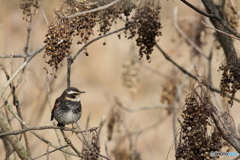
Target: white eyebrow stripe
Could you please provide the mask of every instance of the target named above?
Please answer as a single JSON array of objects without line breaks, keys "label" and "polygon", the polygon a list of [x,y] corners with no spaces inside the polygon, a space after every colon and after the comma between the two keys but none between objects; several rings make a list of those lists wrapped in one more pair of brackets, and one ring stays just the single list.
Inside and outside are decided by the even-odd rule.
[{"label": "white eyebrow stripe", "polygon": [[77,93],[78,94],[80,92],[73,91],[69,91],[68,94],[76,94]]},{"label": "white eyebrow stripe", "polygon": [[72,98],[66,97],[66,100],[74,101],[75,102],[80,102],[80,98],[79,97],[75,98]]}]

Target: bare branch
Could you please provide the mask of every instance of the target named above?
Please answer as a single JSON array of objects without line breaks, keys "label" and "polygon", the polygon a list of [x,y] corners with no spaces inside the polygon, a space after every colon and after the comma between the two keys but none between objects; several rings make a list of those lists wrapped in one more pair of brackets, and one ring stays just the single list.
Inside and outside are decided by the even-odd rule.
[{"label": "bare branch", "polygon": [[[84,158],[84,157],[77,149],[71,142],[67,137],[63,130],[64,129],[59,130],[61,131],[66,143],[77,153],[80,158]],[[61,128],[63,128],[62,126]]]},{"label": "bare branch", "polygon": [[67,59],[67,87],[70,87],[71,85],[71,65],[73,62],[73,61],[70,55],[69,55]]},{"label": "bare branch", "polygon": [[60,150],[64,148],[70,146],[68,145],[64,145],[66,146],[62,146],[53,150],[48,152],[44,154],[39,156],[32,159],[30,160],[34,160],[49,154],[54,152],[58,150]]},{"label": "bare branch", "polygon": [[149,106],[137,108],[130,108],[124,107],[120,101],[119,102],[118,98],[114,97],[116,98],[114,98],[117,105],[118,106],[126,111],[131,112],[135,112],[154,109],[159,109],[170,108],[170,107],[169,105],[159,104],[161,105]]},{"label": "bare branch", "polygon": [[0,98],[2,97],[7,88],[13,80],[20,72],[20,71],[24,69],[27,64],[31,61],[33,57],[44,49],[45,45],[45,44],[41,46],[41,47],[34,51],[30,53],[31,56],[20,66],[10,78],[2,89],[1,88],[0,94]]},{"label": "bare branch", "polygon": [[56,10],[56,14],[57,14],[62,18],[72,18],[86,14],[95,12],[103,10],[112,6],[121,0],[116,0],[108,4],[94,9],[85,11],[84,12],[80,12],[72,15],[66,16],[61,15],[58,10],[57,12]]},{"label": "bare branch", "polygon": [[47,26],[49,26],[49,22],[43,9],[41,5],[40,6],[40,2],[41,1],[37,0],[39,4],[39,7],[43,16]]},{"label": "bare branch", "polygon": [[[10,85],[12,95],[13,99],[13,103],[15,106],[18,114],[21,119],[23,119],[21,111],[19,105],[19,101],[15,92],[16,88],[13,82],[11,82]],[[25,144],[30,157],[31,157],[31,153],[28,139],[27,135],[24,133]],[[4,72],[7,79],[8,81],[10,77],[9,74],[8,74],[6,69],[5,66],[3,66],[0,62],[0,66],[1,68]],[[24,125],[21,124],[22,129],[26,128],[24,126]]]},{"label": "bare branch", "polygon": [[66,127],[62,128],[57,126],[43,126],[39,127],[35,127],[27,128],[20,130],[11,131],[11,132],[0,133],[0,137],[4,136],[13,135],[17,135],[28,131],[37,130],[55,129],[60,129],[64,131],[70,131],[76,133],[90,132],[95,131],[99,128],[98,127],[94,127],[87,130],[80,130],[72,128],[68,128]]},{"label": "bare branch", "polygon": [[235,39],[240,40],[240,38],[236,37],[237,36],[232,35],[220,30],[215,28],[208,25],[202,21],[201,22],[202,24],[206,26],[206,27],[214,30],[221,33],[226,35],[230,37]]},{"label": "bare branch", "polygon": [[174,10],[174,25],[177,30],[182,36],[183,38],[187,40],[187,42],[199,52],[203,57],[207,59],[208,58],[201,48],[200,48],[186,35],[181,29],[178,24],[177,13],[178,15],[178,7],[175,7]]},{"label": "bare branch", "polygon": [[25,58],[31,56],[29,54],[25,54],[15,55],[10,54],[12,55],[0,55],[0,58]]},{"label": "bare branch", "polygon": [[[197,80],[197,77],[188,72],[188,71],[179,65],[169,57],[165,51],[163,51],[161,47],[157,44],[155,44],[155,45],[167,60],[169,61],[181,71],[185,74],[194,79]],[[221,93],[221,91],[217,89],[212,86],[208,86],[210,90],[214,92]],[[235,101],[240,102],[240,100],[236,98],[233,98]],[[231,97],[232,96],[226,95],[227,97]]]},{"label": "bare branch", "polygon": [[[41,136],[34,131],[30,130],[31,133],[33,134],[42,141],[47,144],[50,144],[52,147],[56,148],[60,147],[53,144],[52,143]],[[31,128],[23,121],[21,120],[23,119],[21,119],[14,113],[9,105],[6,105],[7,108],[18,121],[22,123],[20,124],[22,124],[27,128]],[[62,152],[75,156],[77,156],[77,154],[64,149],[61,149]]]},{"label": "bare branch", "polygon": [[[98,37],[92,40],[87,43],[74,55],[72,59],[72,64],[74,62],[77,57],[84,49],[85,48],[92,43],[100,39],[111,35],[117,33],[126,29],[128,27],[124,27],[122,28],[121,28],[112,32],[110,32],[101,36]],[[130,26],[129,24],[128,28]]]},{"label": "bare branch", "polygon": [[206,8],[209,13],[204,12],[200,10],[196,7],[194,6],[190,3],[185,0],[181,0],[181,1],[194,10],[199,13],[207,17],[216,19],[218,22],[232,34],[239,38],[240,38],[240,34],[233,29],[228,25],[226,21],[224,21],[221,17],[216,14],[214,10],[210,7],[210,2],[211,4],[214,3],[210,0],[202,0],[202,1]]},{"label": "bare branch", "polygon": [[[17,136],[13,135],[9,135],[8,137],[7,135],[7,138],[14,149],[18,155],[22,160],[28,160],[30,159],[30,155],[29,154],[26,150],[22,145]],[[12,129],[9,123],[3,113],[1,109],[0,111],[0,128],[1,128],[3,132],[10,132],[12,131]],[[3,134],[5,133],[1,133]]]}]

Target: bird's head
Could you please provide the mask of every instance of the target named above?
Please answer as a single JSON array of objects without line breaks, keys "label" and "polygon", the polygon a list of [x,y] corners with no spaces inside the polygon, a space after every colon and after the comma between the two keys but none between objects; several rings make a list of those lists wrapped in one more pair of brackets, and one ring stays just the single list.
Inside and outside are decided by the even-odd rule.
[{"label": "bird's head", "polygon": [[67,100],[76,101],[80,101],[80,94],[85,93],[85,91],[80,91],[76,88],[74,87],[70,87],[68,88],[63,92],[62,96]]}]

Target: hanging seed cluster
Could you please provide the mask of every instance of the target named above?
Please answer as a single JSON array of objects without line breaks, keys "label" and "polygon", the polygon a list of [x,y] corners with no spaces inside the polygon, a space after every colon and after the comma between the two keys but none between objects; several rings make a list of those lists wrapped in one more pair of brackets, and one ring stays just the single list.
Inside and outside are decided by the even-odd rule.
[{"label": "hanging seed cluster", "polygon": [[88,146],[84,146],[83,151],[83,155],[86,160],[98,160],[99,156],[98,155],[100,152],[100,148],[99,143],[98,136],[96,132],[92,132],[92,137],[91,142]]},{"label": "hanging seed cluster", "polygon": [[207,87],[206,87],[201,84],[198,89],[194,88],[185,98],[185,109],[183,110],[181,115],[183,119],[183,122],[180,122],[181,128],[180,138],[176,153],[176,159],[214,159],[210,155],[210,151],[219,151],[222,146],[221,139],[221,135],[217,131],[215,126],[211,119],[211,114],[213,111],[210,100],[210,98]]},{"label": "hanging seed cluster", "polygon": [[[117,5],[112,6],[105,10],[99,12],[98,17],[98,22],[100,26],[99,32],[101,33],[99,35],[105,34],[110,31],[111,28],[114,23],[117,23],[117,19],[122,19],[122,15],[125,15],[123,16],[128,17],[132,11],[132,10],[136,8],[136,5],[130,0],[121,0],[121,1],[117,3]],[[108,4],[112,2],[112,0],[100,0],[98,4],[101,6]],[[127,17],[126,19],[128,19]]]},{"label": "hanging seed cluster", "polygon": [[70,15],[71,15],[88,10],[93,8],[86,5],[81,5],[78,3],[71,0],[69,0],[64,3],[63,4],[60,11],[57,11],[57,15],[56,18],[49,27],[48,32],[46,35],[46,39],[44,41],[46,44],[45,53],[45,57],[47,54],[48,60],[47,58],[46,63],[56,70],[57,70],[59,65],[63,60],[64,58],[68,56],[71,51],[70,48],[72,44],[73,37],[78,37],[78,44],[86,43],[89,39],[90,35],[94,34],[92,28],[96,25],[95,21],[96,13],[91,13],[87,15],[89,16],[79,16],[72,18],[65,18]]},{"label": "hanging seed cluster", "polygon": [[[176,96],[177,91],[177,87],[179,84],[179,79],[177,77],[177,72],[174,70],[168,73],[170,73],[170,77],[169,75],[166,80],[162,86],[162,91],[160,97],[160,102],[164,104],[171,105],[172,105]],[[166,107],[167,113],[167,114],[171,114],[172,110],[169,106],[167,109]]]},{"label": "hanging seed cluster", "polygon": [[236,56],[235,58],[233,58],[227,62],[222,64],[219,68],[220,71],[222,71],[222,75],[220,85],[221,90],[221,94],[224,98],[227,94],[230,94],[230,98],[228,102],[231,107],[233,104],[233,100],[235,96],[235,94],[239,89],[240,91],[240,68],[239,70],[240,64],[240,58],[239,60]]},{"label": "hanging seed cluster", "polygon": [[23,20],[25,19],[26,21],[30,21],[30,16],[36,12],[37,12],[37,11],[39,7],[39,5],[38,0],[20,0],[20,9],[22,9],[23,16],[24,14]]},{"label": "hanging seed cluster", "polygon": [[176,95],[177,89],[177,85],[179,84],[179,80],[180,79],[176,78],[178,73],[176,70],[173,70],[169,72],[170,74],[166,79],[166,80],[162,86],[162,93],[160,98],[160,102],[163,103],[170,105],[172,104]]},{"label": "hanging seed cluster", "polygon": [[52,23],[49,27],[48,33],[46,34],[46,38],[44,41],[45,44],[46,42],[45,53],[44,57],[45,56],[47,55],[45,62],[57,70],[58,68],[59,63],[61,63],[64,58],[67,57],[70,52],[70,47],[72,43],[71,32],[72,32],[69,28],[69,27],[65,25],[67,23],[61,23],[60,27],[53,24]]},{"label": "hanging seed cluster", "polygon": [[[74,37],[77,38],[77,44],[83,44],[88,42],[91,35],[94,35],[94,31],[93,29],[98,23],[100,27],[98,31],[99,35],[103,35],[110,31],[113,23],[117,23],[117,19],[122,19],[124,15],[126,18],[126,26],[125,37],[130,39],[136,37],[137,46],[139,47],[139,52],[140,60],[145,54],[147,59],[150,63],[150,55],[156,42],[156,38],[161,35],[160,29],[161,27],[160,19],[159,15],[160,11],[160,6],[158,2],[150,0],[145,1],[140,3],[136,12],[136,15],[132,17],[131,22],[129,21],[129,17],[133,9],[137,8],[136,7],[132,0],[122,0],[110,7],[106,9],[100,11],[78,16],[71,16],[78,13],[90,10],[95,9],[108,4],[112,2],[112,0],[100,0],[96,3],[89,0],[65,0],[59,10],[56,11],[56,17],[49,27],[48,33],[46,34],[46,38],[43,43],[46,43],[45,53],[46,63],[52,67],[55,72],[65,57],[69,56],[71,52],[70,48]],[[85,54],[88,55],[88,54],[85,47]]]},{"label": "hanging seed cluster", "polygon": [[138,77],[138,73],[140,66],[138,60],[134,56],[125,61],[124,62],[122,66],[122,80],[123,86],[127,88],[132,93],[136,93],[137,91],[137,86],[139,81]]},{"label": "hanging seed cluster", "polygon": [[132,17],[133,23],[127,23],[127,26],[130,25],[125,32],[126,35],[129,31],[128,39],[134,38],[137,34],[136,43],[139,48],[139,52],[140,60],[145,54],[147,61],[148,59],[150,63],[151,53],[153,52],[153,48],[156,43],[156,38],[162,35],[160,29],[162,28],[161,26],[159,12],[160,14],[160,5],[158,2],[154,3],[155,2],[151,0],[147,0],[143,2],[137,7],[136,14]]},{"label": "hanging seed cluster", "polygon": [[[127,0],[123,0],[108,8],[101,11],[87,14],[81,16],[69,17],[68,16],[74,15],[78,13],[86,11],[100,7],[110,3],[113,0],[101,0],[96,3],[89,0],[80,0],[82,1],[74,0],[67,0],[62,3],[61,9],[56,11],[56,17],[49,27],[48,33],[46,34],[46,38],[43,43],[46,43],[45,53],[46,63],[50,65],[55,71],[57,70],[59,65],[63,60],[64,58],[68,56],[71,51],[70,48],[71,47],[73,38],[77,38],[77,44],[87,43],[91,35],[95,35],[93,29],[98,23],[100,27],[99,31],[100,35],[105,34],[110,31],[113,22],[115,22],[116,18],[119,18],[121,14],[129,15],[132,10],[136,7],[131,1]],[[85,47],[85,54],[88,55],[88,54]]]}]

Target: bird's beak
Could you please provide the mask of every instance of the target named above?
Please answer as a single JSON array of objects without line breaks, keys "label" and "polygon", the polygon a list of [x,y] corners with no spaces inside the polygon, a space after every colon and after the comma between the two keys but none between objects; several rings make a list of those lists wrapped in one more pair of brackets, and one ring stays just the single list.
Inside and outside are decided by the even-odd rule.
[{"label": "bird's beak", "polygon": [[85,91],[80,91],[79,94],[87,93]]}]

